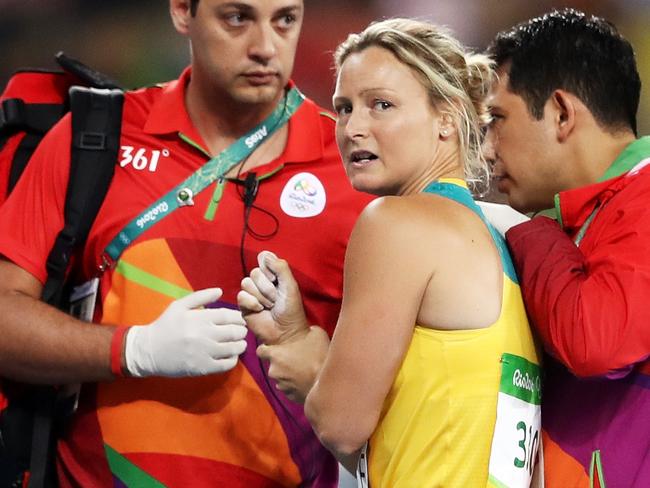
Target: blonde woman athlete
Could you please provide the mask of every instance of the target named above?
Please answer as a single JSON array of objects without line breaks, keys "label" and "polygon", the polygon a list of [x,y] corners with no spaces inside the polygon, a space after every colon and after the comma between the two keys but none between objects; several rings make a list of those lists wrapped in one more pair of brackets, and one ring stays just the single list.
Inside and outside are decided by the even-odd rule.
[{"label": "blonde woman athlete", "polygon": [[248,324],[264,343],[257,354],[270,361],[270,375],[278,381],[278,388],[300,402],[306,395],[305,411],[322,443],[352,470],[356,465],[360,486],[385,487],[420,487],[529,486],[540,436],[540,378],[539,359],[527,321],[515,272],[502,238],[488,225],[465,183],[486,174],[480,150],[480,126],[488,118],[484,101],[494,74],[487,58],[469,53],[443,29],[428,23],[399,18],[371,24],[364,32],[351,35],[336,51],[337,82],[333,100],[338,120],[335,134],[346,172],[355,189],[380,196],[368,206],[356,222],[346,254],[343,304],[332,343],[318,326],[308,327],[301,308],[299,291],[286,262],[268,251],[259,256],[261,266],[242,282],[239,302]]}]

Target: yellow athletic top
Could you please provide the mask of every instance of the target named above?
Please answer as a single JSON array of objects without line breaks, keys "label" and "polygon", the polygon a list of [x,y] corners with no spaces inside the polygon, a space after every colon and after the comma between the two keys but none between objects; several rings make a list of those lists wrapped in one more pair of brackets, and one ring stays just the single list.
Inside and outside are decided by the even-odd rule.
[{"label": "yellow athletic top", "polygon": [[[415,326],[412,340],[401,367],[385,400],[379,422],[369,441],[368,454],[369,481],[371,488],[424,487],[466,488],[487,486],[490,455],[495,423],[502,368],[501,360],[504,353],[511,353],[539,365],[539,359],[529,327],[519,287],[503,240],[491,229],[504,264],[502,309],[498,320],[488,328],[473,330],[444,331]],[[432,183],[424,190],[454,199],[474,210],[485,220],[466,187],[447,181]]]}]

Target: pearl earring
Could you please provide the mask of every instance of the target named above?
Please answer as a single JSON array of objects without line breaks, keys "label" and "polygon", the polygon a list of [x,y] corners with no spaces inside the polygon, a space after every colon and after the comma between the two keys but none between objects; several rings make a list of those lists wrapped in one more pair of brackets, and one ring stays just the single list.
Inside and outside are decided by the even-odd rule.
[{"label": "pearl earring", "polygon": [[441,132],[441,134],[443,137],[447,137],[448,135],[448,130],[446,129],[442,129]]}]

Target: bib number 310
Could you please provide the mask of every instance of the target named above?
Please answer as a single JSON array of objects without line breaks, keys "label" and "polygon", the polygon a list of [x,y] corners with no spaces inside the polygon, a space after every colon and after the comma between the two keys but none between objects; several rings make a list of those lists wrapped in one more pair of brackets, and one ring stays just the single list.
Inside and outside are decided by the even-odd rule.
[{"label": "bib number 310", "polygon": [[516,455],[513,463],[516,468],[522,468],[527,470],[532,476],[535,460],[534,455],[536,454],[539,443],[539,429],[533,429],[533,425],[528,425],[523,421],[519,421],[516,425],[517,431],[521,431],[523,437],[519,440],[518,445],[523,452],[521,453],[523,460]]},{"label": "bib number 310", "polygon": [[519,356],[504,354],[502,358],[502,371],[500,389],[498,396],[496,421],[490,458],[488,487],[511,488],[528,487],[534,470],[540,441],[541,415],[541,379],[539,366]]}]

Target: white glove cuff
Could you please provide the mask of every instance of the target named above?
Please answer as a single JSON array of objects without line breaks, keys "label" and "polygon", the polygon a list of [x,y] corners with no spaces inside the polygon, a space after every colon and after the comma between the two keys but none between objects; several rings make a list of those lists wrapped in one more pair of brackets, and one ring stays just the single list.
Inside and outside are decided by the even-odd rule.
[{"label": "white glove cuff", "polygon": [[142,350],[142,342],[147,340],[145,326],[132,326],[129,330],[126,336],[125,351],[125,363],[128,374],[133,377],[142,377],[147,376],[147,371],[151,371],[151,367],[147,370],[141,363],[144,362],[145,356]]}]

